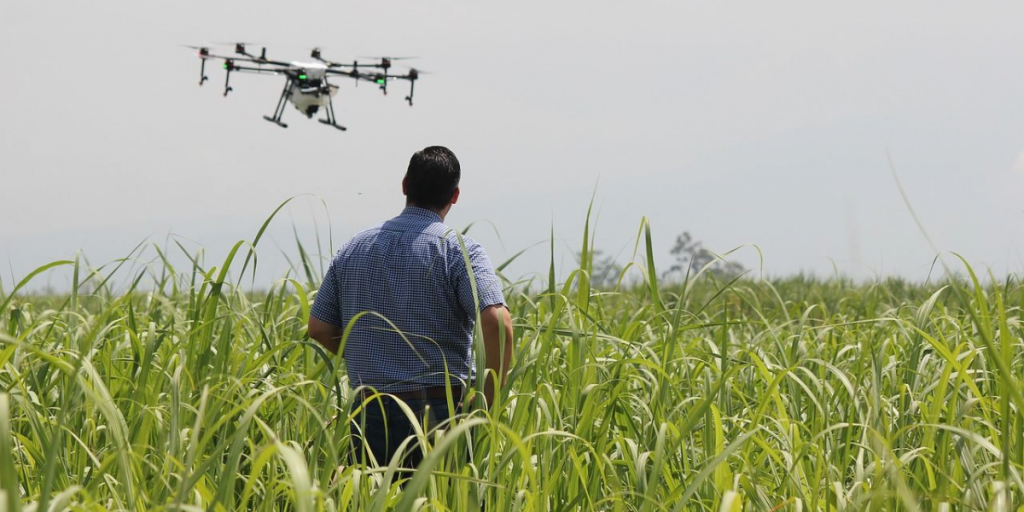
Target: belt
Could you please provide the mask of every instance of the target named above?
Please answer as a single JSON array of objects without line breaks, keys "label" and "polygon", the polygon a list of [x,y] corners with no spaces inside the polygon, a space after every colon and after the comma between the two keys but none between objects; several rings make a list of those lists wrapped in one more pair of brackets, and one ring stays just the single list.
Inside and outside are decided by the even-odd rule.
[{"label": "belt", "polygon": [[[418,399],[440,399],[447,398],[447,394],[445,386],[435,386],[416,390],[393,392],[381,391],[381,395],[390,395],[403,400]],[[451,393],[454,400],[459,401],[463,396],[464,390],[462,386],[451,386]],[[366,399],[378,392],[370,388],[362,388],[359,392],[360,399]]]}]

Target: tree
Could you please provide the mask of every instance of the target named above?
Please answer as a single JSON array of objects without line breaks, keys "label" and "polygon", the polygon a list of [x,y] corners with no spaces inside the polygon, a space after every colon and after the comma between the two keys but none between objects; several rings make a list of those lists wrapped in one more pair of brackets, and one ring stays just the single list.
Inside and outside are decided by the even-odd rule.
[{"label": "tree", "polygon": [[700,241],[695,241],[689,232],[683,231],[677,238],[673,247],[669,253],[675,257],[675,263],[662,275],[667,277],[673,274],[690,275],[694,274],[710,264],[708,271],[718,277],[725,278],[732,278],[744,272],[744,267],[737,263],[721,260],[712,252],[703,246]]},{"label": "tree", "polygon": [[[603,250],[595,249],[591,255],[592,263],[592,272],[590,278],[591,285],[598,288],[614,288],[618,282],[618,280],[622,271],[622,267],[616,263],[613,257],[609,256],[603,256]],[[581,261],[581,255],[577,252],[577,261]]]}]

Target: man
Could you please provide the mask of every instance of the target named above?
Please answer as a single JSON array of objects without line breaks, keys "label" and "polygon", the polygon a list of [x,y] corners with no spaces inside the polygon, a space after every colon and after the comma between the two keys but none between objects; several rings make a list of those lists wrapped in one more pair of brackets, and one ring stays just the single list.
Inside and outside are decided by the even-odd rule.
[{"label": "man", "polygon": [[[504,385],[512,354],[512,326],[500,283],[482,246],[468,238],[463,238],[471,269],[467,267],[457,233],[442,223],[460,195],[460,165],[454,154],[445,147],[433,146],[413,154],[402,184],[407,206],[399,216],[356,235],[338,251],[317,293],[309,320],[308,335],[336,354],[346,325],[355,318],[354,326],[342,348],[350,383],[359,395],[352,408],[362,407],[364,400],[378,392],[384,396],[367,404],[351,427],[356,458],[365,463],[368,451],[380,465],[388,465],[401,443],[415,431],[395,399],[403,400],[417,415],[417,421],[433,427],[449,418],[445,382],[450,383],[455,403],[462,401],[477,374],[472,351],[475,320],[479,311],[486,359],[485,400],[492,405],[499,386]],[[416,467],[423,456],[417,449],[404,454],[403,467]]]}]

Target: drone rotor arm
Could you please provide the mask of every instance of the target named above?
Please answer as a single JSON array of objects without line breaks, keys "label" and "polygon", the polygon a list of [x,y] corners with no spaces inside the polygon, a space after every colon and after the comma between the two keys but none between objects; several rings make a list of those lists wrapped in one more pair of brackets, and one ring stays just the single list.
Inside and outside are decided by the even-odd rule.
[{"label": "drone rotor arm", "polygon": [[[343,78],[350,78],[359,81],[363,81],[373,83],[377,83],[376,78],[381,75],[376,74],[362,73],[352,70],[333,69],[329,68],[324,72],[330,76],[337,76]],[[362,67],[361,63],[359,67]]]},{"label": "drone rotor arm", "polygon": [[203,59],[211,59],[230,60],[238,62],[249,62],[262,65],[291,67],[291,63],[271,60],[263,60],[259,58],[253,58],[241,56],[226,56],[210,53],[199,57]]},{"label": "drone rotor arm", "polygon": [[372,67],[372,65],[360,64],[356,65],[351,63],[340,63],[328,61],[322,61],[327,65],[328,69],[343,69],[347,68],[368,67]]},{"label": "drone rotor arm", "polygon": [[267,69],[248,67],[234,66],[231,72],[240,72],[250,74],[259,74],[264,75],[279,76],[283,74],[282,70]]}]

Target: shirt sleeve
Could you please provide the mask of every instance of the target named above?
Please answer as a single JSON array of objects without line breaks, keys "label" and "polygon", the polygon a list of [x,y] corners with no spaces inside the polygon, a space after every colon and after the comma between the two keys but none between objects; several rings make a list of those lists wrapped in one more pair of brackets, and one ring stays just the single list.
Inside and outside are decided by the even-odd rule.
[{"label": "shirt sleeve", "polygon": [[335,268],[333,263],[325,275],[318,292],[315,295],[314,303],[310,311],[311,315],[324,322],[337,326],[343,326],[338,295],[338,289],[336,285]]},{"label": "shirt sleeve", "polygon": [[464,238],[465,244],[476,285],[478,301],[474,299],[473,289],[462,253],[461,247],[456,244],[456,260],[453,265],[454,286],[459,303],[464,311],[468,316],[475,317],[477,303],[481,311],[487,307],[505,303],[500,280],[495,273],[492,263],[481,245],[470,238]]}]

